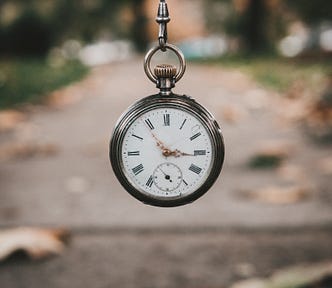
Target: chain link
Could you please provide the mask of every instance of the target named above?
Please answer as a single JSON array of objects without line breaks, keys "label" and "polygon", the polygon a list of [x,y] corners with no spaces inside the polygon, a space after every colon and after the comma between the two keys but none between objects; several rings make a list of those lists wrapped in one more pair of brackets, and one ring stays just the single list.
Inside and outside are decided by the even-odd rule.
[{"label": "chain link", "polygon": [[166,51],[166,46],[168,38],[167,27],[167,23],[170,22],[170,18],[168,9],[167,5],[166,0],[160,0],[156,21],[159,25],[159,36],[158,34],[159,45],[160,49],[164,52]]}]

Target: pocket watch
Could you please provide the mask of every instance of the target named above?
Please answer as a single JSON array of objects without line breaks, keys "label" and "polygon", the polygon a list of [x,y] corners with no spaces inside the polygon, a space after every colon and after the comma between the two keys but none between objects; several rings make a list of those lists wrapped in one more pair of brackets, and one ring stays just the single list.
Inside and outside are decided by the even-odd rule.
[{"label": "pocket watch", "polygon": [[[201,105],[189,96],[175,94],[171,91],[176,82],[180,80],[184,74],[186,67],[184,56],[176,46],[164,43],[150,50],[146,55],[144,68],[149,79],[154,82],[160,90],[159,94],[152,95],[144,98],[135,103],[125,111],[118,121],[114,129],[110,144],[110,158],[113,170],[117,178],[124,188],[133,196],[146,204],[163,207],[173,207],[190,203],[197,199],[207,192],[219,176],[224,160],[224,144],[221,129],[213,116]],[[151,59],[158,50],[172,50],[177,56],[180,63],[179,72],[174,66],[165,64],[157,65],[152,73],[150,65]]]}]

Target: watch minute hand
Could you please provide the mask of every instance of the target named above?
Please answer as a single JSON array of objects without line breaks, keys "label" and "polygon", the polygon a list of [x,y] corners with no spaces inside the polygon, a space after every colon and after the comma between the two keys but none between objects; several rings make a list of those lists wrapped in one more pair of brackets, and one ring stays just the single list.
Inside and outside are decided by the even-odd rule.
[{"label": "watch minute hand", "polygon": [[194,154],[184,153],[186,152],[181,152],[181,151],[177,149],[173,151],[170,151],[170,153],[171,155],[176,157],[185,156],[194,156]]},{"label": "watch minute hand", "polygon": [[156,141],[157,142],[157,146],[161,148],[163,150],[167,149],[168,151],[168,149],[162,141],[158,139],[154,133],[149,129],[145,121],[142,120],[142,121],[144,125],[150,132],[153,137]]},{"label": "watch minute hand", "polygon": [[151,133],[153,137],[156,141],[157,142],[157,146],[161,148],[163,150],[168,150],[168,149],[161,140],[158,139],[152,131]]}]

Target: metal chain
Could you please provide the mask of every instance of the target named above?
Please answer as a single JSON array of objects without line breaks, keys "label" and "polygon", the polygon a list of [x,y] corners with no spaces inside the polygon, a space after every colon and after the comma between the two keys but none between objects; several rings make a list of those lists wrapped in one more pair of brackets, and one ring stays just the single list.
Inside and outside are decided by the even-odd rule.
[{"label": "metal chain", "polygon": [[177,47],[173,45],[167,43],[167,23],[170,22],[170,18],[166,0],[160,0],[156,21],[159,25],[159,36],[158,34],[159,45],[150,49],[146,55],[144,61],[144,69],[146,74],[151,81],[158,85],[159,78],[152,72],[151,65],[151,60],[155,53],[160,50],[164,52],[170,50],[175,53],[179,60],[179,70],[174,77],[174,83],[178,82],[183,76],[185,72],[186,68],[186,62],[183,54],[181,50]]},{"label": "metal chain", "polygon": [[167,5],[166,0],[160,0],[156,21],[159,25],[159,36],[158,34],[159,45],[160,49],[164,52],[166,51],[166,46],[168,38],[167,29],[167,23],[170,22],[169,12],[168,9]]}]

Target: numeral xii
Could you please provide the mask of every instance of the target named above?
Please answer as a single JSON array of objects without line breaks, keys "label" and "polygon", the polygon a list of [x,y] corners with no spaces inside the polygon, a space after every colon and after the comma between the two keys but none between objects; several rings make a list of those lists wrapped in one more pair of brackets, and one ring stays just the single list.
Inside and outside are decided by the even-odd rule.
[{"label": "numeral xii", "polygon": [[170,126],[170,114],[165,114],[163,115],[164,121],[164,126]]}]

